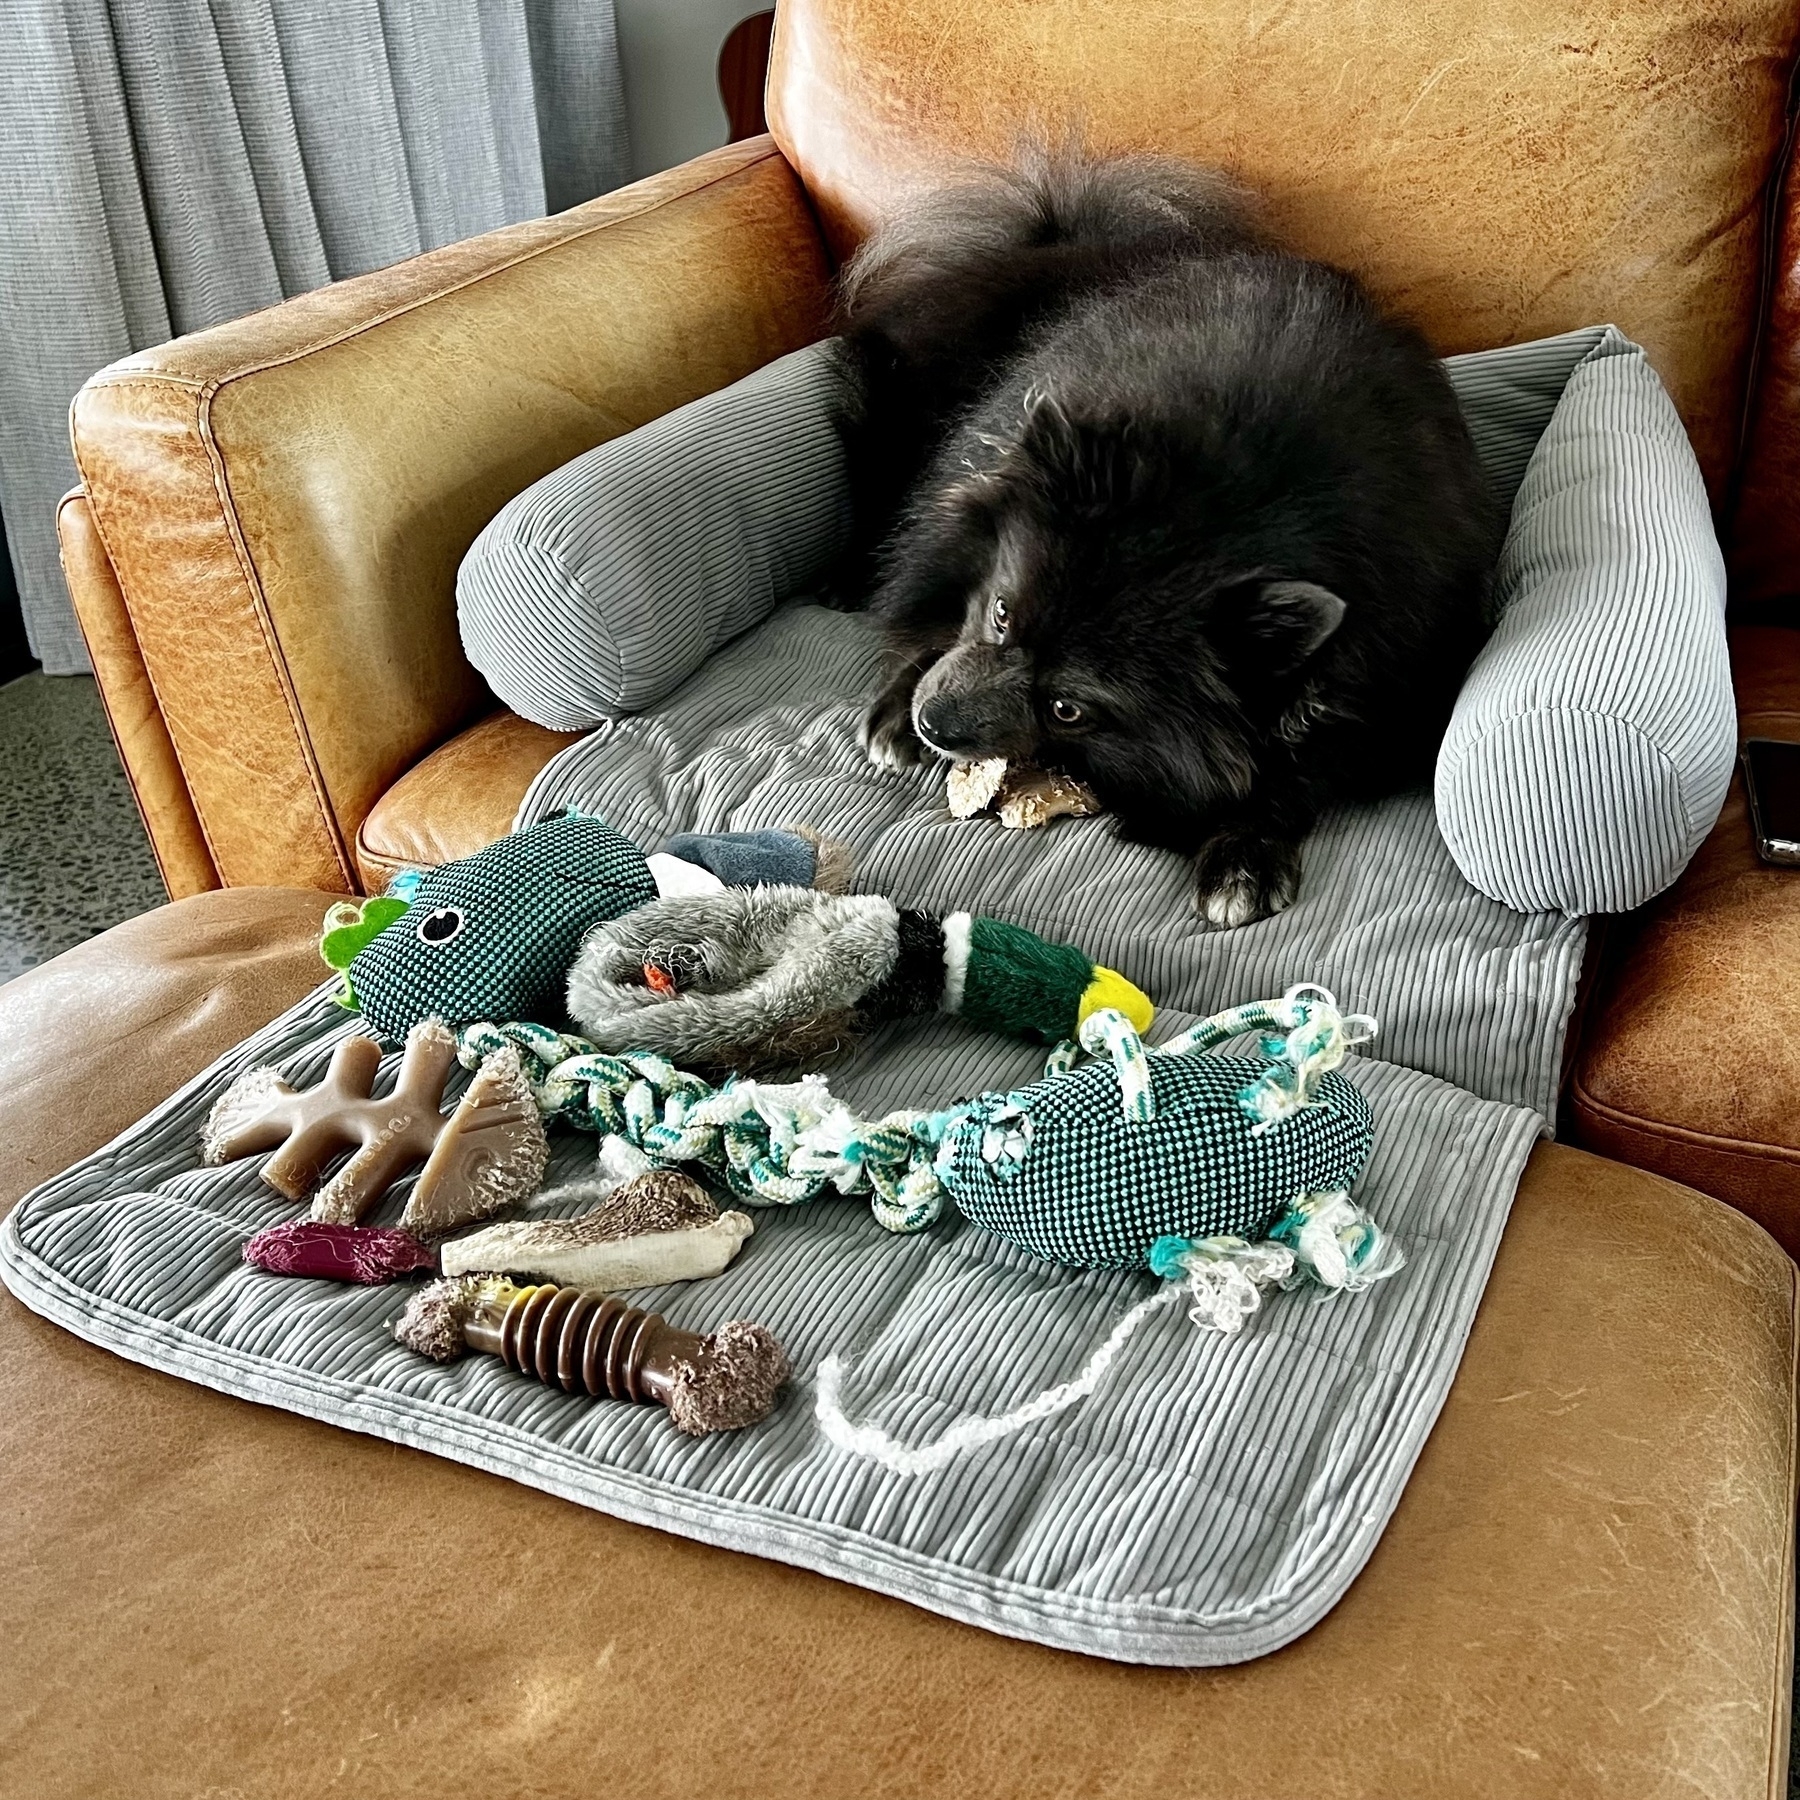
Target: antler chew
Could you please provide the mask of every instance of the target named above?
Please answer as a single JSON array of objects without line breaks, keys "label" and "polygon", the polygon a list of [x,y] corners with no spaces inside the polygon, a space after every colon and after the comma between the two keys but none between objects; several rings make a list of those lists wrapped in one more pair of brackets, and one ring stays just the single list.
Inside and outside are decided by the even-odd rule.
[{"label": "antler chew", "polygon": [[[591,1211],[577,1218],[529,1220],[492,1225],[444,1244],[441,1266],[446,1277],[474,1273],[532,1275],[570,1287],[609,1291],[715,1276],[728,1266],[753,1230],[751,1218],[738,1210],[721,1214],[704,1188],[677,1169],[663,1168],[645,1172],[605,1195]],[[585,1184],[574,1184],[544,1196],[545,1200],[582,1195]]]},{"label": "antler chew", "polygon": [[456,1038],[441,1021],[428,1018],[409,1031],[394,1091],[383,1099],[370,1096],[383,1051],[369,1037],[350,1037],[337,1047],[324,1079],[310,1090],[297,1090],[270,1067],[253,1070],[238,1079],[216,1102],[202,1135],[203,1158],[211,1166],[261,1150],[276,1149],[262,1169],[263,1179],[290,1200],[303,1201],[332,1157],[354,1147],[355,1155],[314,1195],[310,1217],[321,1224],[354,1225],[396,1179],[422,1162],[426,1165],[401,1223],[410,1231],[441,1232],[485,1216],[530,1193],[541,1179],[549,1151],[543,1125],[514,1049],[499,1050],[486,1061],[448,1121],[439,1108],[456,1056]]},{"label": "antler chew", "polygon": [[706,1338],[669,1325],[662,1317],[602,1295],[551,1285],[517,1287],[505,1280],[472,1276],[433,1283],[413,1299],[394,1329],[397,1340],[437,1361],[451,1361],[468,1348],[497,1356],[511,1368],[563,1391],[666,1406],[677,1429],[695,1436],[755,1424],[768,1415],[792,1368],[783,1347],[764,1327],[734,1320]]},{"label": "antler chew", "polygon": [[401,1227],[423,1234],[441,1234],[487,1216],[535,1191],[542,1180],[550,1151],[543,1122],[516,1049],[509,1045],[489,1054],[475,1074],[459,1104],[442,1129],[402,1214]]}]

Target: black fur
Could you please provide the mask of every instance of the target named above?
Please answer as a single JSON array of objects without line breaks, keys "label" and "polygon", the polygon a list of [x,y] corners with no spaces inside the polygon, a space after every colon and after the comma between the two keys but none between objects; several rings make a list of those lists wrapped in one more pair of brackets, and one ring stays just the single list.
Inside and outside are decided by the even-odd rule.
[{"label": "black fur", "polygon": [[859,1028],[867,1030],[893,1019],[936,1013],[942,1005],[946,981],[945,938],[941,921],[931,914],[909,909],[899,910],[896,964],[885,980],[867,994],[855,1009]]},{"label": "black fur", "polygon": [[1481,638],[1497,532],[1492,504],[1448,380],[1417,333],[1380,313],[1352,276],[1278,249],[1255,231],[1242,196],[1210,172],[1148,159],[1093,161],[1063,157],[949,192],[873,241],[848,272],[843,311],[869,396],[852,445],[867,520],[897,521],[878,554],[872,609],[890,637],[892,677],[869,713],[865,740],[878,762],[914,761],[921,752],[1040,761],[1088,781],[1129,836],[1195,856],[1200,911],[1216,925],[1263,916],[1293,899],[1302,840],[1326,805],[1392,792],[1425,779],[1461,679]]}]

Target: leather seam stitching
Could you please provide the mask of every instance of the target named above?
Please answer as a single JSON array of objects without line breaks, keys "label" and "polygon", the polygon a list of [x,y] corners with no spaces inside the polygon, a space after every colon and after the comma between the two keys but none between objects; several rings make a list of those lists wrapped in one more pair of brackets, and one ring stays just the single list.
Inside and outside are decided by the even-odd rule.
[{"label": "leather seam stitching", "polygon": [[284,366],[337,346],[418,309],[467,290],[491,278],[618,226],[631,224],[749,174],[771,159],[785,160],[773,145],[756,157],[693,188],[685,189],[639,210],[599,222],[548,244],[541,244],[444,287],[417,296],[281,356],[270,358],[206,380],[189,376],[138,370],[109,380],[94,377],[94,385],[125,385],[135,380],[153,385],[169,381],[197,390],[207,399],[232,383]]},{"label": "leather seam stitching", "polygon": [[[114,721],[111,708],[106,702],[104,691],[101,691],[102,710],[115,751],[129,787],[162,881],[165,893],[173,894],[167,861],[152,829],[138,779],[125,752],[123,743]],[[97,659],[80,611],[72,606],[76,624],[87,649],[90,661],[96,668],[96,688],[100,688]],[[62,496],[57,505],[56,518],[60,546],[60,524],[63,513],[71,506],[77,496],[71,494]],[[59,556],[63,564],[65,582],[69,582],[67,562]],[[141,667],[143,662],[140,646],[139,661]],[[90,515],[94,512],[90,500],[89,505]],[[156,702],[160,721],[160,703]],[[146,668],[146,685],[148,685],[148,673]],[[166,720],[163,730],[167,736]],[[80,498],[88,498],[83,491]],[[155,702],[154,691],[150,697]]]},{"label": "leather seam stitching", "polygon": [[82,480],[82,491],[88,498],[95,528],[119,586],[134,637],[138,640],[140,661],[165,731],[204,845],[214,873],[221,885],[226,885],[217,850],[202,811],[194,794],[193,784],[174,733],[170,728],[168,710],[142,646],[121,565],[110,541],[102,508],[96,503],[79,436],[73,428],[73,411],[71,407],[71,450]]},{"label": "leather seam stitching", "polygon": [[[1792,1708],[1795,1626],[1796,1495],[1800,1477],[1800,1424],[1790,1404],[1788,1422],[1786,1531],[1781,1581],[1782,1621],[1778,1637],[1777,1670],[1772,1700],[1769,1747],[1770,1798],[1776,1800],[1788,1791],[1789,1767],[1792,1754]],[[1800,1268],[1790,1268],[1789,1329],[1790,1397],[1800,1385]],[[1780,1727],[1787,1724],[1786,1743]]]},{"label": "leather seam stitching", "polygon": [[200,379],[144,369],[135,369],[115,374],[105,370],[98,371],[83,384],[83,388],[112,388],[136,385],[180,388],[198,394],[208,385]]},{"label": "leather seam stitching", "polygon": [[1720,513],[1735,547],[1736,528],[1753,444],[1761,418],[1760,398],[1767,371],[1769,333],[1774,317],[1776,291],[1781,284],[1776,265],[1781,246],[1783,221],[1788,210],[1788,186],[1795,159],[1797,129],[1800,125],[1800,55],[1796,55],[1789,67],[1787,99],[1781,136],[1759,199],[1763,212],[1757,289],[1751,317],[1750,351],[1745,372],[1743,397],[1739,407],[1733,461]]},{"label": "leather seam stitching", "polygon": [[222,455],[211,431],[210,411],[219,384],[210,383],[201,391],[196,428],[210,465],[222,520],[231,543],[269,663],[286,707],[297,750],[308,773],[317,814],[348,892],[358,892],[360,884],[323,778],[285,656],[254,564],[243,536]]},{"label": "leather seam stitching", "polygon": [[1577,1107],[1586,1109],[1600,1120],[1651,1138],[1765,1160],[1800,1164],[1800,1149],[1751,1139],[1728,1138],[1623,1111],[1596,1099],[1577,1076],[1572,1084],[1571,1101]]}]

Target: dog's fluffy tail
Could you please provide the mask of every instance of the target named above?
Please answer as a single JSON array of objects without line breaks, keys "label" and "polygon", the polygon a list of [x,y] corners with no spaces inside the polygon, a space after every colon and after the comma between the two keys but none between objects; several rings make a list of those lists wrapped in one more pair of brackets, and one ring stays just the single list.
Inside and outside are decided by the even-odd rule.
[{"label": "dog's fluffy tail", "polygon": [[1013,166],[976,165],[892,216],[852,259],[841,280],[839,324],[859,365],[863,397],[859,415],[846,423],[858,493],[859,538],[866,544],[879,537],[950,421],[975,401],[1033,329],[1082,294],[1159,260],[1228,251],[1261,242],[1249,196],[1225,175],[1200,166],[1150,156],[1090,157],[1073,148],[1025,147]]},{"label": "dog's fluffy tail", "polygon": [[1026,300],[1039,312],[1129,261],[1243,247],[1259,239],[1249,195],[1220,171],[1151,155],[1093,158],[1076,151],[1027,146],[1014,166],[980,165],[897,212],[856,254],[845,271],[840,291],[843,321],[851,332],[887,329],[911,336],[921,326],[980,331],[982,312],[1013,310]]}]

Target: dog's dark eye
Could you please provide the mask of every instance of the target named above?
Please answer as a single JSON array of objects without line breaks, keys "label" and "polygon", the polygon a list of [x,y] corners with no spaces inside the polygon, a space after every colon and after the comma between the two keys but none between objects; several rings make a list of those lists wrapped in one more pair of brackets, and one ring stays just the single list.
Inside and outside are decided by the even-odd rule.
[{"label": "dog's dark eye", "polygon": [[1006,633],[1009,617],[1009,608],[1005,599],[1001,598],[993,602],[991,612],[992,623],[996,634],[1003,638]]},{"label": "dog's dark eye", "polygon": [[1083,710],[1078,704],[1064,699],[1058,698],[1052,700],[1050,708],[1051,713],[1056,722],[1063,725],[1070,726],[1080,723],[1084,716]]}]

